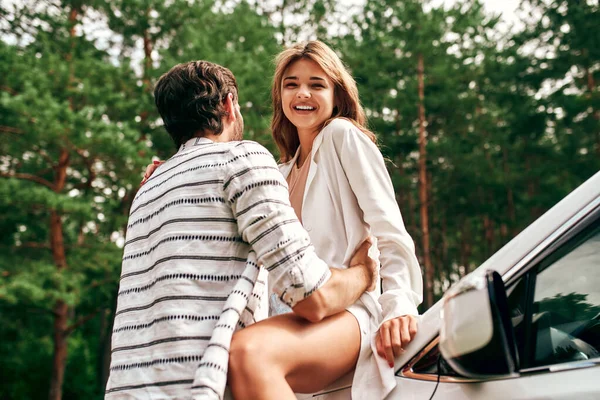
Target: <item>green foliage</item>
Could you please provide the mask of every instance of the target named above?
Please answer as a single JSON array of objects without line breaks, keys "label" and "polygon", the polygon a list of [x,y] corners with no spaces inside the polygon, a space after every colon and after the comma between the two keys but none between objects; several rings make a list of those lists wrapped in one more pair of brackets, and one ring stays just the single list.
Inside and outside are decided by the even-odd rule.
[{"label": "green foliage", "polygon": [[[0,225],[4,234],[0,245],[3,256],[0,260],[0,320],[2,340],[12,344],[0,347],[0,358],[16,368],[2,376],[0,397],[11,399],[47,397],[52,367],[54,305],[60,300],[69,306],[67,338],[70,349],[67,371],[72,359],[97,358],[99,337],[106,336],[106,326],[86,336],[81,335],[82,324],[95,319],[108,320],[112,311],[119,273],[121,251],[111,238],[122,234],[129,197],[139,181],[140,172],[147,161],[142,155],[148,146],[140,138],[135,119],[140,111],[136,97],[135,73],[128,67],[115,66],[106,52],[100,50],[86,38],[72,33],[72,29],[86,11],[80,8],[73,15],[71,6],[28,8],[31,4],[23,4],[23,20],[13,20],[15,32],[33,20],[38,28],[27,30],[26,43],[15,45],[0,40],[0,52],[3,60],[0,73],[0,125],[3,129],[0,138],[1,169],[0,190]],[[93,362],[85,368],[75,367],[79,374],[66,374],[66,389],[75,386],[77,397],[102,393],[102,382],[95,379],[98,364]],[[51,243],[50,215],[58,215],[64,251]],[[66,266],[58,269],[62,258]]]},{"label": "green foliage", "polygon": [[[564,33],[565,20],[575,19],[585,26],[598,18],[598,7],[564,2],[530,2],[539,20],[529,19],[524,32],[504,34],[497,27],[499,17],[485,14],[480,0],[464,0],[449,8],[436,7],[429,2],[368,0],[363,13],[355,17],[352,34],[331,40],[341,50],[357,81],[363,102],[370,116],[370,125],[378,134],[384,152],[393,163],[390,167],[399,202],[409,230],[420,248],[420,225],[417,170],[418,166],[417,142],[418,126],[417,56],[423,56],[425,75],[425,106],[427,138],[427,167],[430,183],[428,204],[432,252],[437,280],[434,293],[439,297],[452,282],[483,261],[512,237],[599,168],[600,131],[597,95],[597,54],[585,59],[588,67],[581,66],[582,54],[596,54],[587,50],[598,40],[594,35],[574,34],[578,48],[573,50]],[[566,95],[548,94],[543,85],[553,84],[569,75],[577,65],[592,76],[593,88],[574,90],[570,83]],[[542,57],[532,44],[552,43]],[[561,68],[559,73],[551,64],[560,62]],[[560,58],[561,51],[572,59]]]},{"label": "green foliage", "polygon": [[[355,15],[332,0],[263,1],[251,2],[133,0],[40,2],[31,0],[1,5],[0,76],[0,229],[0,357],[7,366],[0,378],[0,399],[47,398],[52,373],[54,306],[59,299],[69,305],[68,353],[63,398],[102,398],[122,251],[116,244],[122,241],[128,210],[146,164],[155,156],[166,159],[175,151],[153,105],[152,84],[175,63],[203,58],[229,67],[237,77],[246,138],[258,141],[275,151],[268,127],[271,115],[270,91],[274,57],[285,44],[319,36],[337,50],[355,77],[374,132],[387,159],[406,226],[420,248],[420,226],[418,186],[418,58],[423,57],[424,70],[431,255],[435,269],[435,296],[476,266],[548,208],[600,168],[600,127],[598,5],[594,2],[526,0],[521,7],[527,11],[522,32],[501,33],[498,16],[485,14],[481,0],[463,0],[446,9],[431,2],[368,0]],[[50,218],[59,214],[66,267],[60,268],[52,247]]]},{"label": "green foliage", "polygon": [[[229,14],[196,6],[190,13],[190,17],[195,23],[186,24],[171,41],[169,47],[162,52],[160,72],[165,72],[177,63],[198,59],[208,60],[228,67],[236,77],[239,89],[239,99],[245,126],[245,138],[258,141],[273,151],[275,147],[270,139],[269,127],[271,114],[270,91],[273,67],[272,60],[281,49],[275,38],[276,31],[265,16],[259,15],[248,3],[242,2]],[[157,135],[165,135],[162,131]]]}]

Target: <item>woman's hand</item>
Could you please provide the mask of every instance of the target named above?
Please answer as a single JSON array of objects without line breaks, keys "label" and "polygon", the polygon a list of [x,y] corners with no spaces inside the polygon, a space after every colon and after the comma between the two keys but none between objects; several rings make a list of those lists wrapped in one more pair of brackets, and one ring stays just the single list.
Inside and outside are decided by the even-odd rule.
[{"label": "woman's hand", "polygon": [[164,163],[164,161],[153,161],[153,163],[148,165],[145,172],[144,177],[140,183],[140,186],[144,184],[150,177],[153,174],[157,167]]},{"label": "woman's hand", "polygon": [[377,351],[379,355],[387,360],[390,367],[394,368],[394,359],[405,351],[402,348],[412,341],[417,332],[417,317],[410,315],[406,315],[400,317],[394,318],[384,322],[377,333],[376,344]]}]

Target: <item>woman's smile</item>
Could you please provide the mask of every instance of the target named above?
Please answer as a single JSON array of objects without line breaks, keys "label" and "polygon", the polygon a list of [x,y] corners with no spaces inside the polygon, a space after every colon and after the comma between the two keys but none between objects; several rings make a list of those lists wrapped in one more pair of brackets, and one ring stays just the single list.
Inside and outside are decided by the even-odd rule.
[{"label": "woman's smile", "polygon": [[285,72],[282,82],[282,107],[285,115],[297,129],[299,135],[312,135],[320,129],[324,123],[332,116],[334,104],[334,86],[331,80],[319,65],[310,59],[300,59],[290,65]]},{"label": "woman's smile", "polygon": [[293,110],[300,115],[307,115],[317,110],[317,106],[311,105],[304,103],[298,103],[300,104],[296,104],[292,105]]}]

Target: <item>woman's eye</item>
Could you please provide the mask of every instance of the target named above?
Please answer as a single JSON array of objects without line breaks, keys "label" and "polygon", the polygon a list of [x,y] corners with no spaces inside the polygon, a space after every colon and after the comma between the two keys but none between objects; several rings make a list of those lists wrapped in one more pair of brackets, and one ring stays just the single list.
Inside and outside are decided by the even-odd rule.
[{"label": "woman's eye", "polygon": [[321,84],[315,84],[314,83],[313,88],[317,88],[319,89],[326,88]]},{"label": "woman's eye", "polygon": [[286,88],[293,88],[297,86],[295,83],[289,83],[284,86]]}]

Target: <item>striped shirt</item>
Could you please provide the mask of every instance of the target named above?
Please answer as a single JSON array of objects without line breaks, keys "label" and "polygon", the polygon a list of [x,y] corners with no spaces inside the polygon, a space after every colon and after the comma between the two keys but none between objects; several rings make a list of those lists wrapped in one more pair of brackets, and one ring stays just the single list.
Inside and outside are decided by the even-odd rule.
[{"label": "striped shirt", "polygon": [[298,221],[289,202],[287,186],[272,156],[264,147],[250,141],[218,143],[205,138],[194,138],[184,144],[174,156],[158,168],[136,195],[129,216],[116,314],[112,336],[112,356],[106,398],[174,399],[189,398],[224,398],[230,341],[234,331],[254,322],[266,283],[260,276],[268,274],[273,289],[284,303],[293,306],[324,284],[330,276],[328,266],[316,256],[307,234]]}]

